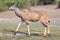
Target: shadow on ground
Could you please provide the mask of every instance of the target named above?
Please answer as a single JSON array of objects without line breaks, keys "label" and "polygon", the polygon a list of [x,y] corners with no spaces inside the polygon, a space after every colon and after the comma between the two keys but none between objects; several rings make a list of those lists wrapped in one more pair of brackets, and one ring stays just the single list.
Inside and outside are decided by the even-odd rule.
[{"label": "shadow on ground", "polygon": [[[23,36],[29,36],[28,33],[26,32],[22,32],[18,31],[16,32],[12,30],[8,30],[4,29],[4,31],[10,32],[14,34],[15,35],[16,35],[20,36],[18,35]],[[30,36],[43,36],[43,34],[39,32],[31,32],[31,35]]]}]

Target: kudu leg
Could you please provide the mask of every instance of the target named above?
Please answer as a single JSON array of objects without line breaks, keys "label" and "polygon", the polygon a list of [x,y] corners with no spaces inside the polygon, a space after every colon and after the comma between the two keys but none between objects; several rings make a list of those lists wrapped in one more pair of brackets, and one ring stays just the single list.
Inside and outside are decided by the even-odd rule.
[{"label": "kudu leg", "polygon": [[30,29],[28,21],[26,21],[26,23],[28,30],[28,34],[30,37],[31,32],[30,34]]},{"label": "kudu leg", "polygon": [[16,32],[17,32],[21,24],[21,21],[18,25],[17,30],[16,28]]},{"label": "kudu leg", "polygon": [[44,35],[45,38],[47,36],[47,32],[48,30],[48,35],[50,35],[50,27],[48,23],[48,21],[47,23],[45,19],[41,19],[42,24],[45,26]]},{"label": "kudu leg", "polygon": [[44,36],[46,36],[47,34],[47,30],[48,32],[48,36],[50,37],[50,27],[48,23],[47,22],[43,22],[43,24],[45,27]]},{"label": "kudu leg", "polygon": [[45,37],[47,33],[47,27],[45,27],[44,36]]},{"label": "kudu leg", "polygon": [[50,37],[50,27],[49,24],[47,28],[49,37]]},{"label": "kudu leg", "polygon": [[18,30],[21,24],[21,21],[18,25],[18,26],[14,34],[15,36],[16,34],[16,33]]},{"label": "kudu leg", "polygon": [[48,22],[46,22],[47,31],[49,38],[50,36],[50,26]]},{"label": "kudu leg", "polygon": [[29,25],[27,25],[28,30],[28,34],[30,37],[30,29]]}]

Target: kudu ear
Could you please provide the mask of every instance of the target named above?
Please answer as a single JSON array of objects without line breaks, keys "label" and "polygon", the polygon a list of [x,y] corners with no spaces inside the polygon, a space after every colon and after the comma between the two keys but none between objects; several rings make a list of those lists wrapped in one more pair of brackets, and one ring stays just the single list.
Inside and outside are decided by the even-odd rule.
[{"label": "kudu ear", "polygon": [[15,6],[18,4],[14,3],[12,4]]},{"label": "kudu ear", "polygon": [[13,6],[15,3],[12,3]]},{"label": "kudu ear", "polygon": [[17,3],[15,6],[19,8],[20,8],[20,5]]},{"label": "kudu ear", "polygon": [[17,3],[13,3],[12,5],[16,7],[20,8],[20,5]]},{"label": "kudu ear", "polygon": [[13,3],[13,5],[17,7],[18,5],[18,3]]}]

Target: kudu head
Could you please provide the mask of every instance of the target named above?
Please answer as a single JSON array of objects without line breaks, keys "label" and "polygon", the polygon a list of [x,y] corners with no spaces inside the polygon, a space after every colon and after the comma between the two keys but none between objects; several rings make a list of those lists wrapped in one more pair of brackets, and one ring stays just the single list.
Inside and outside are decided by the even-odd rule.
[{"label": "kudu head", "polygon": [[9,10],[16,10],[14,9],[18,8],[18,4],[17,3],[13,3],[12,6],[9,7]]}]

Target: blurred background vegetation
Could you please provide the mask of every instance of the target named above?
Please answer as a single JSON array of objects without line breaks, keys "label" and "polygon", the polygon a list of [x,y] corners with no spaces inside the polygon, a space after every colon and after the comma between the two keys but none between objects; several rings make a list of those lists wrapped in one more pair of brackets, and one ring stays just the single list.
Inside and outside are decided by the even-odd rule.
[{"label": "blurred background vegetation", "polygon": [[0,0],[0,11],[5,10],[7,10],[9,6],[13,3],[17,3],[20,4],[21,9],[22,8],[26,7],[31,6],[44,5],[52,4],[56,5],[54,4],[58,5],[58,8],[60,8],[60,0]]}]

